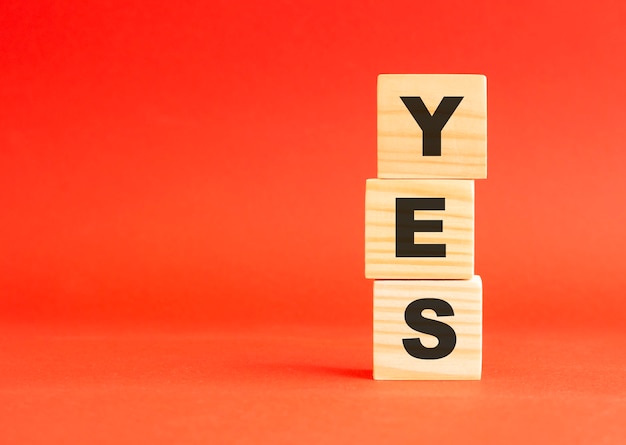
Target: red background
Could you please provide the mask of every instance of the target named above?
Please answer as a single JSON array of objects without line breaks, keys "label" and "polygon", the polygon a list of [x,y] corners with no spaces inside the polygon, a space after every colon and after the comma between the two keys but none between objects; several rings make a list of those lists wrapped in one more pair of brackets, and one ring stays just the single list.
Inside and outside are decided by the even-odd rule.
[{"label": "red background", "polygon": [[[617,443],[626,439],[624,296],[625,211],[624,138],[626,9],[622,2],[602,0],[589,4],[477,2],[287,2],[26,2],[5,0],[0,5],[0,435],[2,443],[206,443],[358,441],[380,443],[421,439],[510,443],[544,441]],[[484,282],[484,374],[482,382],[371,382],[371,282],[363,278],[364,179],[376,176],[376,75],[382,73],[484,73],[488,77],[489,177],[476,186],[476,271]]]}]

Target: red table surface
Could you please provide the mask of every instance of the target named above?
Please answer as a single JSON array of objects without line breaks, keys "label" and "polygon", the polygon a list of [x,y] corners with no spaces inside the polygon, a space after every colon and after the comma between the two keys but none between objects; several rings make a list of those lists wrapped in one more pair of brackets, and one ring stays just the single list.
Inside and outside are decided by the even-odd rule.
[{"label": "red table surface", "polygon": [[[464,1],[187,1],[3,1],[0,5],[0,443],[262,443],[361,442],[626,443],[624,252],[626,248],[624,117],[626,60],[625,3],[607,0],[592,3]],[[372,284],[363,277],[365,180],[376,176],[376,76],[380,73],[483,73],[488,79],[488,179],[476,183],[476,271],[484,282],[484,376],[481,382],[374,382],[371,378]]]},{"label": "red table surface", "polygon": [[625,337],[614,332],[533,334],[505,329],[491,331],[485,336],[483,380],[468,382],[395,382],[371,380],[371,333],[363,329],[340,329],[335,326],[303,327],[257,329],[214,329],[205,332],[179,333],[133,332],[114,330],[74,333],[39,330],[22,331],[15,329],[1,338],[3,368],[0,372],[0,434],[5,444],[74,443],[346,443],[408,443],[416,441],[447,443],[621,443],[626,436]]}]

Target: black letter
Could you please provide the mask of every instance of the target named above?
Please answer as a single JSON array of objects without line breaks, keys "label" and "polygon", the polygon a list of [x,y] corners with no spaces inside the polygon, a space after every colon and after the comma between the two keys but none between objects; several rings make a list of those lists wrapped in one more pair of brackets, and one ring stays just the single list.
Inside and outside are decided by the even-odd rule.
[{"label": "black letter", "polygon": [[445,198],[396,198],[396,257],[446,257],[446,244],[414,244],[414,232],[443,232],[443,220],[414,220],[414,210],[445,210]]},{"label": "black letter", "polygon": [[448,325],[439,321],[422,317],[422,311],[426,309],[433,309],[438,316],[454,316],[454,311],[450,304],[443,300],[431,298],[427,298],[414,301],[408,305],[405,311],[405,320],[408,326],[417,331],[437,337],[439,342],[437,346],[432,348],[427,348],[423,346],[419,338],[407,339],[402,339],[405,350],[412,356],[419,359],[439,359],[447,356],[454,350],[456,343],[456,335],[454,330]]},{"label": "black letter", "polygon": [[435,112],[431,117],[431,115],[420,97],[400,97],[403,102],[411,114],[422,130],[423,134],[423,156],[441,156],[441,131],[464,97],[446,97],[442,99]]}]

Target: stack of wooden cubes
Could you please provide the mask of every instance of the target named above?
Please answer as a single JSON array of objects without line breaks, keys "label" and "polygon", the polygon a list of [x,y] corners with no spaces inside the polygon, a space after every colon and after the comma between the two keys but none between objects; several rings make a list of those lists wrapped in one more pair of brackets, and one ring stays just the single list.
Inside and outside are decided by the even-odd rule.
[{"label": "stack of wooden cubes", "polygon": [[480,277],[474,274],[474,180],[487,177],[487,134],[486,79],[484,75],[464,74],[381,74],[378,78],[378,165],[377,178],[366,181],[365,252],[365,276],[374,280],[374,378],[380,380],[480,380],[482,365],[482,283]]}]

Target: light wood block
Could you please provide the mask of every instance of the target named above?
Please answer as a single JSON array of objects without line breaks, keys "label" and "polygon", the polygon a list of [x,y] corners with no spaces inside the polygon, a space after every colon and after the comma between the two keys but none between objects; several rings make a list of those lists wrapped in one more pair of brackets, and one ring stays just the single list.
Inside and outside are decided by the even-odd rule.
[{"label": "light wood block", "polygon": [[[378,178],[425,178],[476,179],[487,178],[487,120],[486,79],[485,75],[469,74],[380,74],[378,78]],[[423,118],[427,121],[432,117],[441,117],[446,113],[445,106],[437,110],[444,97],[455,98],[462,98],[443,126],[439,131],[429,130],[429,134],[436,138],[440,132],[440,155],[423,155],[423,133],[422,128],[405,103],[403,98],[420,98],[425,108],[421,108]]]},{"label": "light wood block", "polygon": [[[375,280],[374,285],[374,380],[477,380],[481,379],[482,357],[482,282],[478,275],[469,280]],[[439,308],[439,316],[429,307],[438,308],[448,304],[454,315],[442,315],[446,313]],[[407,347],[413,352],[417,357],[410,354]],[[413,327],[408,326],[407,318]]]},{"label": "light wood block", "polygon": [[[474,273],[474,180],[406,180],[368,179],[366,183],[365,250],[365,278],[382,279],[470,279]],[[404,225],[403,233],[413,234],[413,243],[418,245],[435,246],[445,244],[445,256],[402,256],[404,252],[398,252],[398,245],[406,246],[398,236],[398,217],[399,209],[398,198],[444,198],[445,210],[417,210],[408,215],[408,219],[431,222]],[[418,224],[436,224],[441,220],[441,231],[422,231]]]}]

